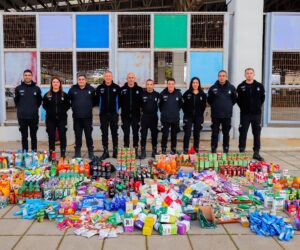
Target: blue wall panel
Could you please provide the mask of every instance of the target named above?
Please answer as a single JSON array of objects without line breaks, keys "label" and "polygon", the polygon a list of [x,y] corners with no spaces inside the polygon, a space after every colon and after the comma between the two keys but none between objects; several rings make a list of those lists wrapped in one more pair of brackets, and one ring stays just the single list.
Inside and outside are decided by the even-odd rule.
[{"label": "blue wall panel", "polygon": [[66,48],[72,48],[72,15],[41,15],[39,18],[40,43],[40,48],[57,48],[61,49]]},{"label": "blue wall panel", "polygon": [[274,18],[274,23],[273,30],[274,28],[273,39],[273,49],[300,49],[300,16],[298,15],[275,15]]},{"label": "blue wall panel", "polygon": [[76,44],[77,48],[109,48],[109,15],[77,15],[76,18]]},{"label": "blue wall panel", "polygon": [[190,55],[190,79],[195,76],[200,77],[201,83],[203,86],[213,84],[217,79],[217,75],[219,70],[223,69],[223,52],[200,52],[196,51],[198,52],[191,52]]}]

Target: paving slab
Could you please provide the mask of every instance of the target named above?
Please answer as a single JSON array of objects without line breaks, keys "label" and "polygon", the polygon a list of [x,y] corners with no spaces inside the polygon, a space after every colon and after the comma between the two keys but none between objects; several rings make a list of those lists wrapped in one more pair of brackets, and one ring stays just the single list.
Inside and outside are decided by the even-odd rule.
[{"label": "paving slab", "polygon": [[33,221],[26,220],[12,219],[2,219],[4,218],[0,219],[0,235],[7,235],[11,236],[16,235],[23,235],[33,222]]},{"label": "paving slab", "polygon": [[232,238],[238,247],[239,249],[248,250],[273,250],[282,249],[278,243],[271,237],[267,237],[254,235],[232,235]]},{"label": "paving slab", "polygon": [[82,250],[80,249],[87,250],[93,250],[98,249],[98,250],[102,249],[103,240],[99,240],[98,235],[96,236],[94,236],[88,239],[86,238],[74,235],[75,236],[68,235],[64,237],[58,249],[63,250],[75,250],[73,249]]},{"label": "paving slab", "polygon": [[212,235],[218,234],[225,235],[227,234],[223,226],[224,225],[218,225],[216,229],[202,229],[200,226],[198,221],[192,221],[191,224],[191,228],[188,232],[189,235],[195,235],[201,234],[199,235],[207,234],[209,235],[214,234]]},{"label": "paving slab", "polygon": [[17,242],[21,236],[0,236],[0,247],[1,245],[0,249],[3,250],[9,250],[13,248],[13,247]]},{"label": "paving slab", "polygon": [[186,235],[181,236],[181,235],[162,236],[158,235],[159,236],[151,236],[147,237],[147,241],[148,249],[151,250],[159,249],[170,250],[180,250],[184,249],[185,250],[192,249],[188,238]]},{"label": "paving slab", "polygon": [[39,222],[35,221],[30,228],[26,233],[26,235],[54,235],[59,236],[64,234],[64,231],[57,229],[56,225],[57,224],[48,220],[43,221],[45,222]]},{"label": "paving slab", "polygon": [[234,223],[230,224],[224,224],[224,226],[226,229],[228,233],[228,234],[233,235],[231,234],[246,235],[253,235],[253,234],[248,227],[244,227],[239,223]]},{"label": "paving slab", "polygon": [[16,205],[14,206],[5,214],[3,218],[10,219],[22,219],[22,217],[20,216],[14,216],[13,214],[18,211],[20,210],[19,206]]},{"label": "paving slab", "polygon": [[10,205],[8,206],[4,207],[6,208],[1,208],[0,211],[0,218],[4,216],[11,208],[12,210],[12,206]]},{"label": "paving slab", "polygon": [[146,238],[145,236],[137,235],[121,235],[116,238],[113,238],[105,239],[104,244],[104,250],[114,249],[131,250],[146,250]]},{"label": "paving slab", "polygon": [[210,250],[222,249],[223,250],[230,250],[237,249],[233,242],[228,235],[190,235],[189,238],[190,238],[193,249]]},{"label": "paving slab", "polygon": [[300,235],[295,235],[290,241],[286,242],[285,241],[281,241],[277,240],[277,241],[284,249],[289,250],[299,250],[300,246]]},{"label": "paving slab", "polygon": [[59,243],[61,239],[61,236],[24,236],[16,246],[14,249],[17,250],[41,250],[39,249],[48,250],[53,250],[57,249]]}]

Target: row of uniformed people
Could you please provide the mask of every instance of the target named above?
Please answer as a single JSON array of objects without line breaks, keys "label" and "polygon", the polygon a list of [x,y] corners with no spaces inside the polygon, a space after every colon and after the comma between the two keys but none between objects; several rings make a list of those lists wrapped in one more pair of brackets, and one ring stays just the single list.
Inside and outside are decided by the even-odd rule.
[{"label": "row of uniformed people", "polygon": [[65,156],[66,147],[67,111],[71,106],[73,113],[75,140],[75,157],[81,157],[82,135],[84,130],[89,157],[93,157],[94,153],[92,133],[92,110],[94,106],[99,106],[100,126],[102,133],[103,154],[102,159],[109,158],[108,141],[108,131],[110,126],[113,145],[113,157],[117,157],[118,139],[118,130],[119,108],[121,108],[122,127],[124,134],[124,147],[130,147],[130,128],[132,129],[133,139],[133,146],[138,156],[139,130],[141,134],[141,158],[146,158],[146,147],[147,131],[151,130],[152,156],[157,153],[158,117],[158,110],[161,112],[162,137],[161,142],[161,153],[166,153],[169,134],[171,129],[171,153],[176,153],[177,141],[177,133],[179,132],[180,112],[181,107],[184,114],[183,120],[184,138],[183,148],[184,152],[188,152],[191,133],[193,128],[194,150],[199,151],[200,133],[204,119],[203,115],[206,107],[207,101],[211,108],[212,129],[211,144],[211,152],[217,152],[219,131],[221,125],[223,136],[223,152],[229,152],[229,136],[233,106],[237,102],[241,111],[239,133],[240,131],[239,144],[240,152],[244,152],[246,147],[247,132],[251,123],[254,139],[253,158],[261,160],[260,151],[261,112],[265,97],[264,87],[254,79],[254,72],[253,68],[246,68],[245,73],[245,80],[236,88],[227,81],[227,71],[221,70],[218,74],[218,80],[210,87],[207,96],[202,89],[200,79],[196,77],[192,78],[188,89],[182,96],[180,90],[175,88],[175,79],[171,78],[167,80],[167,86],[160,94],[154,90],[154,83],[152,79],[147,80],[145,90],[138,86],[134,73],[128,73],[126,83],[121,88],[113,82],[112,72],[108,71],[104,72],[104,82],[95,89],[87,83],[85,75],[78,75],[77,84],[72,86],[67,94],[62,89],[62,83],[58,77],[52,77],[50,89],[42,98],[40,89],[32,79],[32,73],[29,69],[24,71],[24,81],[15,89],[15,101],[17,108],[17,114],[22,136],[22,150],[28,150],[28,127],[30,131],[32,151],[37,149],[38,109],[42,102],[46,113],[46,127],[49,139],[49,151],[55,151],[55,142],[56,128],[59,133],[61,152],[61,157]]}]

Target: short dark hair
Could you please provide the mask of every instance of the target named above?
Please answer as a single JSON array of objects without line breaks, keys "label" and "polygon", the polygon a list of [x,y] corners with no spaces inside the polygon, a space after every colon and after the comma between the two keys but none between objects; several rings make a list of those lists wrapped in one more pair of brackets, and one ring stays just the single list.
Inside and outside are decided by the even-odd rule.
[{"label": "short dark hair", "polygon": [[167,84],[169,81],[173,81],[176,82],[174,78],[168,78],[167,80]]},{"label": "short dark hair", "polygon": [[153,82],[155,81],[150,78],[146,80],[146,82],[150,81]]},{"label": "short dark hair", "polygon": [[253,68],[249,67],[245,69],[245,74],[247,71],[251,71],[255,72]]},{"label": "short dark hair", "polygon": [[79,74],[78,73],[77,78],[82,77],[87,78],[85,74]]},{"label": "short dark hair", "polygon": [[25,69],[27,70],[24,70],[23,74],[28,73],[32,74],[32,71],[29,69]]},{"label": "short dark hair", "polygon": [[225,73],[227,76],[227,71],[223,70],[221,70],[218,72],[218,76],[220,73]]}]

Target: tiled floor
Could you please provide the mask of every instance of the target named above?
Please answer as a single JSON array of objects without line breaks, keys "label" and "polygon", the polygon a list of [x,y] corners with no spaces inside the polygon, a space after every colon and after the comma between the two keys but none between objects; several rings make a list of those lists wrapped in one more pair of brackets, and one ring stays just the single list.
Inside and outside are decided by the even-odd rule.
[{"label": "tiled floor", "polygon": [[[148,249],[162,249],[166,250],[187,249],[238,249],[265,250],[270,249],[274,250],[279,249],[299,249],[300,243],[300,233],[298,232],[290,242],[283,242],[279,241],[275,238],[269,238],[257,236],[251,233],[249,229],[243,227],[239,224],[218,225],[217,229],[208,230],[204,230],[200,228],[197,222],[192,222],[192,228],[186,236],[161,236],[155,233],[150,237],[143,237],[139,231],[129,234],[124,234],[112,239],[99,240],[97,236],[87,239],[73,235],[72,229],[67,230],[62,232],[55,228],[55,224],[47,221],[41,223],[14,218],[13,213],[19,208],[11,206],[0,210],[0,250],[13,249],[41,249],[45,250],[50,249],[82,249],[86,250],[91,249],[120,249],[124,250],[129,249]],[[267,160],[276,163],[280,163],[282,168],[288,169],[296,172],[300,174],[300,152],[294,151],[291,147],[289,151],[263,151],[262,154]]]}]

